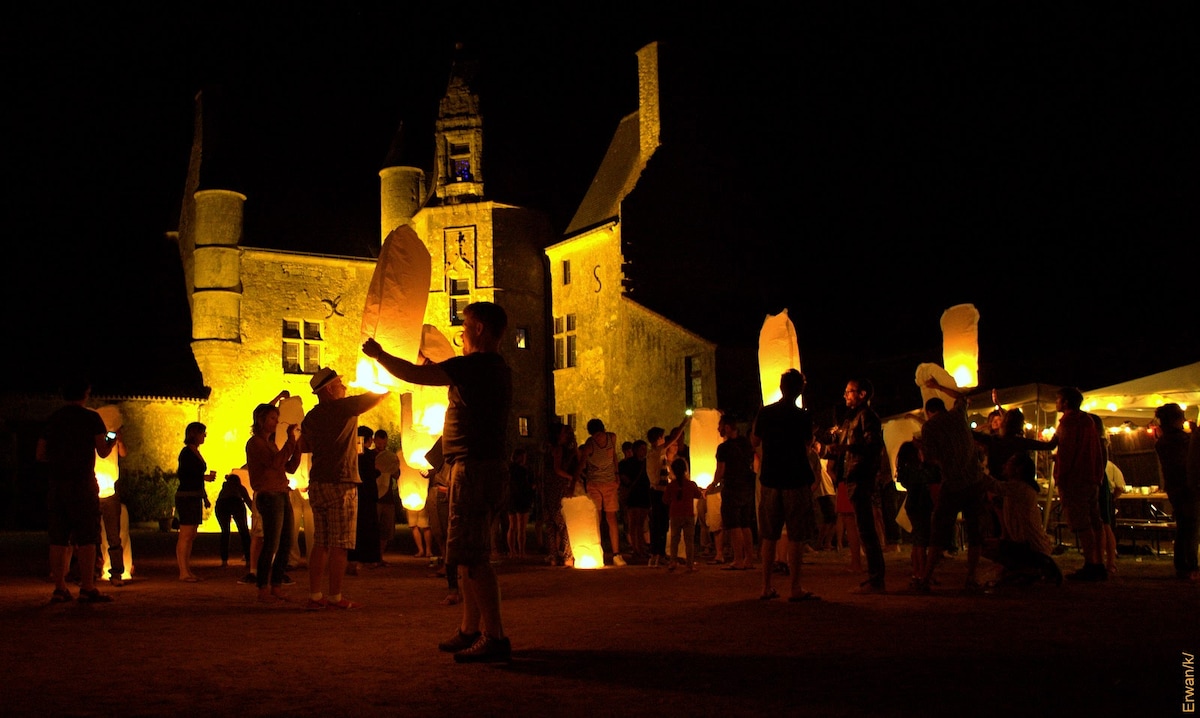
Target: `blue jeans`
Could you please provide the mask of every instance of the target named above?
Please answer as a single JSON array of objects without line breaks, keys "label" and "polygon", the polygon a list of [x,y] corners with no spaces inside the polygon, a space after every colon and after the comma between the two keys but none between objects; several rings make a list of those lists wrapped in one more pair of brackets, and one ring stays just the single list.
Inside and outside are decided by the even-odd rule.
[{"label": "blue jeans", "polygon": [[268,574],[270,586],[282,585],[290,550],[293,514],[288,492],[259,492],[255,497],[259,514],[263,528],[263,544],[256,569],[257,585],[261,589],[268,585]]}]

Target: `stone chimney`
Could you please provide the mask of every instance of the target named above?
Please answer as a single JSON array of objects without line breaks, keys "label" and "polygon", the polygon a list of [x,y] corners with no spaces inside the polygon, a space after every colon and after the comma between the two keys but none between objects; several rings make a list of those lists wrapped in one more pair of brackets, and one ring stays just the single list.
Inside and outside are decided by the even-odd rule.
[{"label": "stone chimney", "polygon": [[653,42],[638,50],[639,104],[639,133],[641,158],[645,163],[660,145],[659,137],[660,128],[659,85],[657,42]]}]

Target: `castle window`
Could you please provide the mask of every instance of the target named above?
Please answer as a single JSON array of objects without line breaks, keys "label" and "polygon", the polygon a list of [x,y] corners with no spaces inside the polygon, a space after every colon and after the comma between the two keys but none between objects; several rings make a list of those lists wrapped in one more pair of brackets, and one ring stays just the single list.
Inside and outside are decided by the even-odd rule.
[{"label": "castle window", "polygon": [[701,370],[699,357],[688,356],[684,358],[685,390],[685,404],[688,409],[704,408],[704,399],[702,390],[703,384],[703,378]]},{"label": "castle window", "polygon": [[563,260],[562,263],[563,279],[562,284],[567,285],[571,284],[571,267],[570,260]]},{"label": "castle window", "polygon": [[288,319],[282,321],[282,365],[284,373],[301,374],[314,374],[322,366],[323,340],[323,323]]},{"label": "castle window", "polygon": [[518,327],[515,332],[515,338],[516,348],[521,349],[528,349],[528,329],[524,327]]},{"label": "castle window", "polygon": [[470,149],[469,145],[456,144],[451,144],[449,150],[451,174],[455,182],[471,181],[473,179],[471,171],[470,153]]},{"label": "castle window", "polygon": [[528,437],[530,434],[530,418],[526,416],[518,416],[518,432],[521,437]]},{"label": "castle window", "polygon": [[453,296],[459,296],[469,294],[469,280],[465,279],[460,279],[452,278],[448,280],[449,286],[449,293]]},{"label": "castle window", "polygon": [[554,340],[555,352],[555,369],[575,367],[577,362],[576,314],[568,314],[563,317],[555,317],[554,322],[555,336]]},{"label": "castle window", "polygon": [[465,309],[470,302],[469,297],[452,297],[450,303],[450,324],[453,326],[461,326],[464,322]]}]

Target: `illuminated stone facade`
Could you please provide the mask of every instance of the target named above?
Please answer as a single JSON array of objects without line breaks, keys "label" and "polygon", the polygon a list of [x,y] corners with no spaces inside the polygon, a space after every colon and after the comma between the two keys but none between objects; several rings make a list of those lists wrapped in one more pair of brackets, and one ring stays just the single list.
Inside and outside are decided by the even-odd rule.
[{"label": "illuminated stone facade", "polygon": [[555,412],[560,419],[583,428],[591,417],[600,418],[622,441],[642,438],[653,425],[669,429],[681,423],[687,409],[716,407],[716,345],[634,301],[624,291],[621,202],[637,189],[637,180],[660,144],[657,44],[650,44],[638,51],[639,109],[622,120],[588,192],[567,229],[566,239],[545,249],[550,265]]}]

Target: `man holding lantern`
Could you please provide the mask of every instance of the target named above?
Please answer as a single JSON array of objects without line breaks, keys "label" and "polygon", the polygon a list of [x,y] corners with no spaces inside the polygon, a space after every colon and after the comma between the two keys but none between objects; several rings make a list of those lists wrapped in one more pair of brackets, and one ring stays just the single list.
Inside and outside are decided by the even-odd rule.
[{"label": "man holding lantern", "polygon": [[450,387],[449,400],[441,441],[450,481],[449,523],[445,551],[447,566],[457,566],[463,595],[463,617],[454,636],[438,645],[440,650],[454,653],[456,663],[486,663],[507,662],[510,657],[510,642],[503,632],[498,581],[490,562],[494,519],[506,509],[509,469],[505,441],[512,394],[511,370],[499,352],[500,342],[508,323],[505,310],[492,302],[473,302],[464,309],[463,338],[464,354],[439,363],[418,365],[386,353],[374,339],[367,339],[362,350],[397,378],[413,384]]}]

